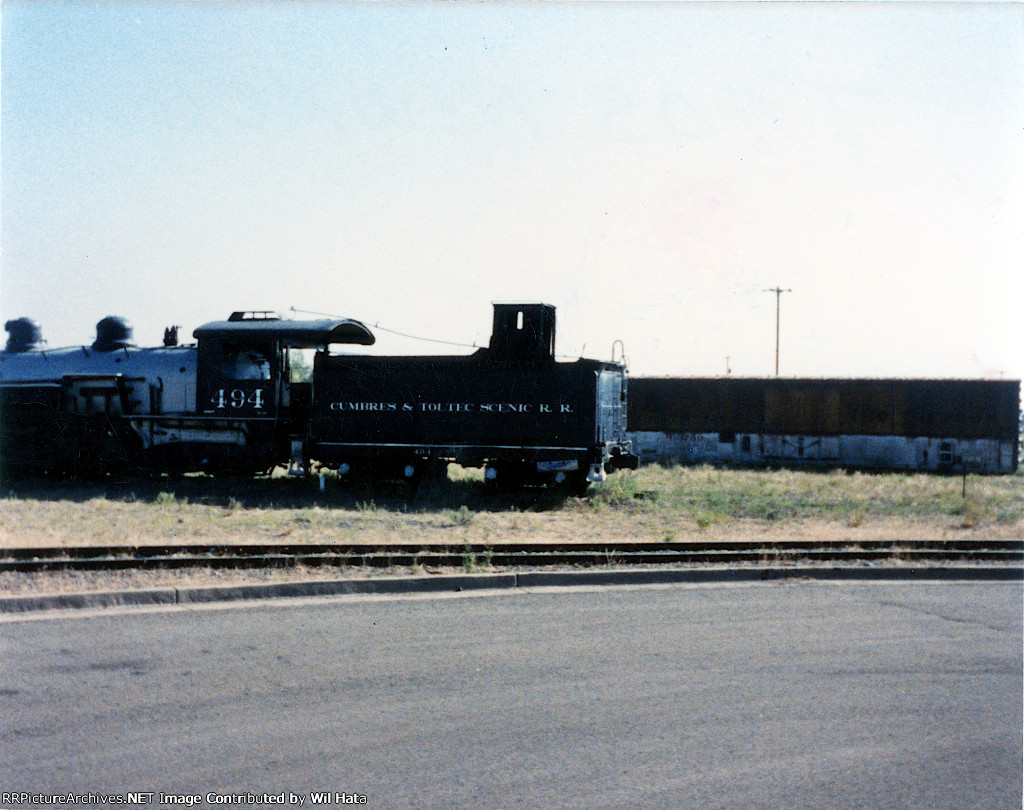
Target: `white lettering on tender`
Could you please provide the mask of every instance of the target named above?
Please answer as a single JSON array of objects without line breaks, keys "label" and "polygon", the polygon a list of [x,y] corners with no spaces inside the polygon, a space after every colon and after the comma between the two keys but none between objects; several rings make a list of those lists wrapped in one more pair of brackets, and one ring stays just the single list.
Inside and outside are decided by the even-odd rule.
[{"label": "white lettering on tender", "polygon": [[484,403],[480,405],[481,412],[496,413],[532,413],[535,405],[527,403]]},{"label": "white lettering on tender", "polygon": [[[514,403],[504,402],[492,403],[442,402],[397,403],[393,402],[348,402],[340,401],[330,403],[329,407],[331,411],[384,413],[389,412],[418,413],[517,414],[553,414],[555,406],[560,414],[573,414],[572,406],[565,404],[553,405],[546,403]],[[257,408],[262,408],[262,391],[254,403],[250,397],[250,404],[255,404]]]},{"label": "white lettering on tender", "polygon": [[364,411],[385,412],[397,410],[397,403],[379,402],[334,402],[330,404],[330,410],[341,411]]},{"label": "white lettering on tender", "polygon": [[475,412],[476,405],[472,403],[420,403],[420,410],[423,412]]}]

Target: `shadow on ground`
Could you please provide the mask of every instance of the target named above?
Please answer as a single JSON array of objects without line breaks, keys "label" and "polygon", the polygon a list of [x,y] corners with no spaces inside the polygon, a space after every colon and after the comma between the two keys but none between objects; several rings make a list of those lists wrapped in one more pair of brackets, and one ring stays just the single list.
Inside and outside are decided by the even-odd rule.
[{"label": "shadow on ground", "polygon": [[58,478],[25,478],[0,482],[2,496],[47,501],[83,502],[95,499],[126,502],[163,503],[170,501],[238,508],[269,509],[305,509],[314,507],[358,510],[370,508],[399,512],[427,512],[448,510],[465,506],[474,511],[547,511],[560,508],[571,495],[566,491],[540,487],[527,487],[511,491],[492,489],[479,480],[430,477],[413,486],[407,482],[356,478],[342,481],[333,476],[325,478],[322,491],[319,477],[293,477],[221,478],[199,473],[177,476],[114,476],[88,481]]}]

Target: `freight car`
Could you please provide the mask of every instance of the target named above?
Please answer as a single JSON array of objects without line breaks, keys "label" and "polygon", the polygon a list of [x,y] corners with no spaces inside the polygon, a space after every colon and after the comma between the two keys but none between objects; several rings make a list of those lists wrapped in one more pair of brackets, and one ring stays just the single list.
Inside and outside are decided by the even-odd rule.
[{"label": "freight car", "polygon": [[[491,346],[466,357],[390,357],[331,354],[334,345],[373,345],[374,335],[360,322],[343,318],[292,322],[264,312],[236,312],[227,320],[205,324],[194,331],[195,345],[178,345],[175,327],[167,330],[163,347],[138,348],[126,320],[112,317],[100,321],[93,345],[54,350],[44,349],[38,326],[25,318],[7,322],[8,342],[0,357],[0,460],[6,472],[97,476],[115,470],[252,474],[288,463],[295,472],[314,462],[344,472],[359,469],[417,479],[434,463],[451,461],[487,466],[486,478],[499,482],[564,482],[582,487],[618,468],[637,464],[625,440],[626,382],[622,365],[589,360],[563,363],[554,360],[555,308],[545,305],[496,305]],[[291,368],[295,350],[316,349],[311,381],[294,381]]]},{"label": "freight car", "polygon": [[630,440],[643,460],[747,466],[768,465],[812,466],[952,472],[1013,473],[1018,467],[1019,439],[1020,381],[1004,380],[824,379],[749,378],[633,378],[631,384],[628,418]]}]

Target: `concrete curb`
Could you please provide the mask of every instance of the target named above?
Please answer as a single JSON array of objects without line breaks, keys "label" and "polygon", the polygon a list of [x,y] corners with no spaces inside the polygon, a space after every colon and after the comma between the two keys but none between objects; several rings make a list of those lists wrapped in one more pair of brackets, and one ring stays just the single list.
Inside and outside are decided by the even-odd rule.
[{"label": "concrete curb", "polygon": [[1024,568],[1001,566],[958,566],[927,568],[914,567],[790,566],[773,568],[706,569],[659,569],[595,571],[547,571],[525,572],[517,575],[517,587],[527,587],[595,585],[623,585],[773,581],[789,579],[852,580],[945,580],[1024,581]]},{"label": "concrete curb", "polygon": [[563,571],[533,571],[502,573],[399,577],[258,584],[230,586],[172,587],[130,590],[0,597],[0,614],[62,610],[174,605],[318,596],[435,593],[493,589],[596,586],[757,582],[789,580],[964,581],[1024,581],[1024,568],[1004,566],[894,567],[853,567],[791,566],[772,568],[705,569],[638,569]]},{"label": "concrete curb", "polygon": [[162,588],[113,591],[102,591],[46,595],[33,595],[0,597],[0,614],[37,611],[102,608],[129,606],[173,605],[177,603],[176,589],[170,587]]},{"label": "concrete curb", "polygon": [[391,594],[443,592],[455,592],[469,590],[515,588],[516,584],[516,574],[493,574],[405,577],[385,577],[370,579],[317,581],[251,585],[195,587],[177,589],[179,603],[203,603],[219,601],[315,596]]}]

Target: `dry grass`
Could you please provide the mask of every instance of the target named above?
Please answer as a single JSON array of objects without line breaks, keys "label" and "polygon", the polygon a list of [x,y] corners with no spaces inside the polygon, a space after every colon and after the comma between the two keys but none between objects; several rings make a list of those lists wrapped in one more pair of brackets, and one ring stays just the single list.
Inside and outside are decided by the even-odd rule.
[{"label": "dry grass", "polygon": [[1024,537],[1024,475],[967,478],[967,498],[963,498],[961,477],[831,472],[727,470],[707,467],[650,468],[617,473],[583,500],[540,490],[513,494],[488,492],[478,479],[458,472],[413,494],[401,486],[344,488],[331,481],[323,494],[314,480],[275,479],[237,482],[195,477],[82,484],[35,482],[8,485],[0,500],[0,548],[238,543],[406,544],[484,542],[563,542],[596,540],[683,541],[690,539],[875,538]]}]

